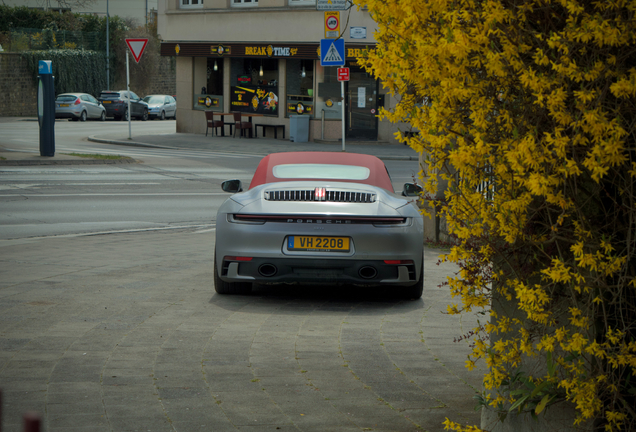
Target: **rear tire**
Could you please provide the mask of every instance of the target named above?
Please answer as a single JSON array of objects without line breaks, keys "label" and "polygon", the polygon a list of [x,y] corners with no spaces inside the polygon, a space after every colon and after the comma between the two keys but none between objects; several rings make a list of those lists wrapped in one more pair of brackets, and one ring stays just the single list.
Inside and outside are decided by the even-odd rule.
[{"label": "rear tire", "polygon": [[80,121],[85,122],[87,119],[87,113],[86,111],[82,111],[81,115],[80,116]]},{"label": "rear tire", "polygon": [[100,121],[106,121],[106,115],[105,111],[103,112],[102,112],[100,117]]},{"label": "rear tire", "polygon": [[245,295],[250,293],[252,289],[252,284],[243,282],[233,282],[235,283],[226,282],[220,279],[217,267],[216,254],[215,252],[214,261],[214,281],[215,291],[219,294],[234,294]]},{"label": "rear tire", "polygon": [[124,113],[121,118],[121,120],[126,121],[128,121],[129,120],[128,115],[129,113],[127,109],[124,112]]}]

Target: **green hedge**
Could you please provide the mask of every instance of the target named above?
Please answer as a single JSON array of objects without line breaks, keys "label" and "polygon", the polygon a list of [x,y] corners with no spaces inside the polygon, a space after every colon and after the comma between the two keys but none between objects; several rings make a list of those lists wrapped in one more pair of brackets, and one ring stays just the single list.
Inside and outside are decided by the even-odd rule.
[{"label": "green hedge", "polygon": [[51,60],[53,76],[55,77],[55,93],[78,92],[88,93],[98,97],[100,92],[106,89],[106,61],[105,54],[101,52],[82,50],[45,50],[41,51],[27,51],[20,54],[27,60],[29,69],[33,72],[33,78],[37,80],[39,60]]}]

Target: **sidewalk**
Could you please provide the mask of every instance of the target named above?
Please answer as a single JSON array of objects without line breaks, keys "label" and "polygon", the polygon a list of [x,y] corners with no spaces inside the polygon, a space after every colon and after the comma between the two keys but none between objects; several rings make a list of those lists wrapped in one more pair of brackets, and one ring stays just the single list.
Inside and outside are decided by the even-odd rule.
[{"label": "sidewalk", "polygon": [[[248,138],[234,138],[230,136],[220,137],[202,134],[174,133],[170,134],[142,135],[136,136],[131,140],[124,136],[97,135],[89,136],[88,140],[96,143],[140,147],[181,150],[190,150],[258,154],[266,155],[271,153],[293,151],[325,151],[342,152],[342,142],[310,142],[302,143],[292,142],[287,139],[276,139],[268,137]],[[42,157],[37,152],[29,153],[7,151],[0,143],[0,165],[55,165],[135,163],[134,159],[119,159],[115,160],[101,159],[93,159],[67,155],[57,151],[53,157]],[[345,141],[346,152],[374,155],[384,160],[419,160],[418,154],[412,149],[406,145],[375,142]]]}]

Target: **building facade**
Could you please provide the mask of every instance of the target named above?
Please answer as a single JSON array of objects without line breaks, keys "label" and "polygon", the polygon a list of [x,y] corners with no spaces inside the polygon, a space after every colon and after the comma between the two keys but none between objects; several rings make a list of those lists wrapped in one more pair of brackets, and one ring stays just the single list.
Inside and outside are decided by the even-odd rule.
[{"label": "building facade", "polygon": [[[391,102],[379,83],[356,64],[356,56],[375,45],[373,36],[376,25],[368,13],[355,7],[333,13],[322,10],[324,2],[313,0],[158,0],[158,33],[162,40],[161,55],[176,57],[177,98],[178,102],[177,132],[204,133],[206,128],[205,111],[229,112],[236,111],[262,114],[257,123],[289,126],[291,116],[301,115],[310,117],[309,140],[336,140],[342,137],[342,115],[344,110],[346,140],[393,142],[396,128],[387,122],[379,122],[377,116],[379,106],[388,106]],[[320,39],[343,34],[346,66],[350,68],[350,81],[345,83],[345,98],[341,99],[341,84],[337,77],[337,67],[322,67],[320,63]]]}]

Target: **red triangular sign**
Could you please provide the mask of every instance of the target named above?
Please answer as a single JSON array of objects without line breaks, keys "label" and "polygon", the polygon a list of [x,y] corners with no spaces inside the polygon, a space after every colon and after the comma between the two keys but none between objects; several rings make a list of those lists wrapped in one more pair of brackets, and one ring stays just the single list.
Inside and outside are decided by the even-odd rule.
[{"label": "red triangular sign", "polygon": [[148,38],[129,39],[125,39],[125,40],[136,62],[138,63],[141,57],[148,42]]}]

